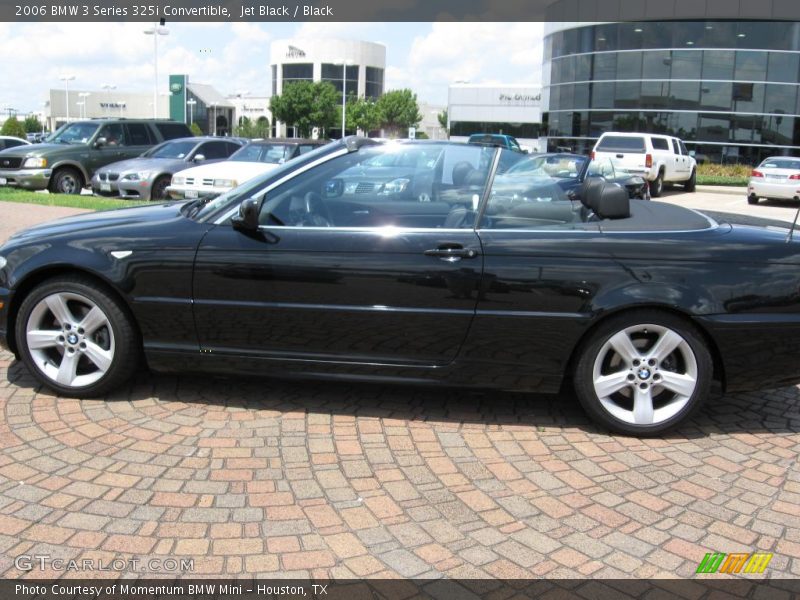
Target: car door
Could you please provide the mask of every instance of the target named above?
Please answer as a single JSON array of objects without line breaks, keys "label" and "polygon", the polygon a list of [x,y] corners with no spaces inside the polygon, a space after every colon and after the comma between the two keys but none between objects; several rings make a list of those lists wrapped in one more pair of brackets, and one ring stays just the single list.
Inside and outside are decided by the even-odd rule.
[{"label": "car door", "polygon": [[122,153],[125,158],[132,158],[139,157],[156,143],[156,141],[151,132],[149,127],[144,123],[125,123],[126,132],[125,143],[121,150]]},{"label": "car door", "polygon": [[679,141],[674,138],[670,139],[672,149],[674,153],[676,166],[675,175],[672,179],[676,181],[681,181],[687,179],[689,175],[687,165],[688,157],[683,155],[680,148]]},{"label": "car door", "polygon": [[203,155],[203,163],[219,162],[228,158],[232,152],[230,148],[233,144],[223,141],[208,141],[199,146],[194,156]]},{"label": "car door", "polygon": [[[94,138],[94,142],[89,147],[86,164],[90,177],[99,168],[124,159],[128,157],[125,152],[126,142],[126,132],[122,123],[107,123],[101,127]],[[98,146],[98,142],[101,138],[106,141]]]},{"label": "car door", "polygon": [[[198,248],[194,279],[194,310],[201,347],[207,352],[275,358],[376,364],[445,365],[454,360],[473,319],[482,272],[481,245],[468,214],[473,214],[489,172],[456,190],[440,190],[431,178],[424,195],[410,199],[403,194],[415,172],[399,178],[395,172],[382,183],[354,184],[351,175],[381,153],[401,151],[403,144],[392,144],[337,156],[262,193],[261,226],[257,234],[243,234],[226,221],[211,229]],[[485,148],[471,147],[472,168],[477,170]],[[444,153],[454,145],[442,144]]]}]

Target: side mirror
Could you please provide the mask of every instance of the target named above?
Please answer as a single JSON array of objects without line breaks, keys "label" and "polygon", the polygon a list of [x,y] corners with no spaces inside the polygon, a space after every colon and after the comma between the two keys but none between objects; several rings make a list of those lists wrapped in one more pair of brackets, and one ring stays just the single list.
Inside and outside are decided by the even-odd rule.
[{"label": "side mirror", "polygon": [[94,144],[94,148],[99,148],[103,146],[107,145],[107,138],[103,137],[98,137]]},{"label": "side mirror", "polygon": [[193,161],[196,162],[201,162],[205,160],[207,158],[202,154],[198,154],[194,156]]},{"label": "side mirror", "polygon": [[696,151],[694,150],[690,150],[689,152],[689,156],[694,157],[696,156]]},{"label": "side mirror", "polygon": [[255,198],[247,198],[240,204],[238,215],[232,218],[232,226],[238,230],[248,232],[253,232],[258,230],[259,226],[259,218],[261,201]]}]

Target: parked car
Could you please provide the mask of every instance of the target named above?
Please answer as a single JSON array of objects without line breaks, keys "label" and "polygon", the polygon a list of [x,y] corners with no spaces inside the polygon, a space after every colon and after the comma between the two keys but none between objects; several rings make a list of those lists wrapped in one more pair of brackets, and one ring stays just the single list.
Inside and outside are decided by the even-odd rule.
[{"label": "parked car", "polygon": [[653,197],[658,197],[662,194],[665,184],[681,183],[686,191],[693,192],[696,186],[696,161],[680,139],[668,136],[652,134],[607,132],[601,135],[594,147],[591,159],[608,158],[616,159],[615,163],[631,172],[640,174],[650,182],[650,192]]},{"label": "parked car", "polygon": [[31,143],[40,143],[46,136],[46,134],[42,132],[37,132],[33,133],[26,133],[26,140]]},{"label": "parked car", "polygon": [[551,153],[534,156],[518,161],[506,172],[510,175],[539,173],[541,177],[555,179],[560,187],[573,199],[580,199],[582,187],[587,178],[598,177],[610,182],[619,184],[627,190],[630,199],[650,199],[648,182],[640,175],[628,171],[616,164],[614,160],[607,158],[591,160],[587,156],[565,153]]},{"label": "parked car", "polygon": [[71,122],[61,127],[40,144],[23,146],[0,152],[0,186],[10,186],[30,190],[48,190],[53,193],[80,194],[82,189],[89,186],[94,172],[101,167],[125,159],[137,157],[150,148],[166,140],[192,136],[191,130],[183,123],[166,120],[148,119],[96,119]]},{"label": "parked car", "polygon": [[210,164],[227,159],[248,141],[242,138],[190,137],[167,141],[147,151],[139,157],[110,164],[97,170],[94,175],[91,182],[93,192],[97,195],[146,200],[165,200],[170,198],[166,191],[173,174],[195,164]]},{"label": "parked car", "polygon": [[[10,148],[21,146],[29,145],[32,143],[27,140],[12,136],[8,136],[2,135],[0,138],[0,151]],[[0,160],[0,166],[2,163]]]},{"label": "parked car", "polygon": [[183,170],[173,175],[171,183],[167,188],[167,193],[174,199],[213,198],[255,177],[327,143],[325,140],[275,138],[273,139],[255,141],[243,147],[230,156],[228,160],[210,165],[202,165]]},{"label": "parked car", "polygon": [[504,148],[510,150],[521,153],[526,153],[518,142],[515,137],[503,134],[490,134],[483,133],[479,134],[473,134],[469,136],[468,143]]},{"label": "parked car", "polygon": [[752,170],[748,184],[748,204],[757,204],[760,198],[788,200],[800,200],[800,158],[784,156],[767,158]]},{"label": "parked car", "polygon": [[555,180],[548,186],[549,198],[524,196],[531,182],[520,176],[518,191],[499,184],[494,172],[504,149],[446,142],[407,142],[441,149],[427,199],[388,200],[329,194],[329,182],[380,156],[413,147],[349,137],[300,156],[215,199],[172,203],[80,215],[33,227],[11,237],[0,249],[0,339],[40,382],[63,397],[101,397],[130,379],[142,354],[152,369],[414,383],[550,392],[573,388],[585,410],[600,424],[632,435],[656,435],[687,420],[705,401],[713,378],[728,392],[794,384],[800,382],[800,238],[786,229],[731,225],[677,205],[631,201],[621,185],[593,179],[581,203],[569,200]]}]

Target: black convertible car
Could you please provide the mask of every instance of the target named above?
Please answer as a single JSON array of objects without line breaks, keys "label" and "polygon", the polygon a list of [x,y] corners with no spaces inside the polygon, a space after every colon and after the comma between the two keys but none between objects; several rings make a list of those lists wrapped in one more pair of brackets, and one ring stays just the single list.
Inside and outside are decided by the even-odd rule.
[{"label": "black convertible car", "polygon": [[[100,396],[129,379],[142,356],[153,369],[441,384],[552,392],[571,384],[588,414],[612,429],[637,435],[655,435],[683,421],[703,403],[713,379],[729,390],[751,390],[800,382],[800,247],[787,229],[730,225],[686,209],[662,203],[631,201],[623,186],[590,177],[584,184],[580,201],[569,199],[556,181],[537,173],[529,177],[497,172],[505,149],[427,141],[425,156],[399,175],[388,167],[385,184],[349,194],[352,177],[360,165],[382,163],[384,154],[408,151],[409,146],[349,137],[311,152],[217,198],[96,213],[59,220],[14,235],[0,250],[0,340],[45,384],[64,396]],[[414,195],[385,193],[387,189],[415,189]]]}]

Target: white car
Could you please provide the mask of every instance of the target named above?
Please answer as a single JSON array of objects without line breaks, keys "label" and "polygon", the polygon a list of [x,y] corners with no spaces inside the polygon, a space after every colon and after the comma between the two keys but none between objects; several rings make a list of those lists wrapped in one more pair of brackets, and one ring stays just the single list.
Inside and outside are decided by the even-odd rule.
[{"label": "white car", "polygon": [[686,191],[693,192],[696,186],[696,161],[680,139],[664,135],[636,133],[626,133],[608,132],[601,135],[594,147],[592,154],[592,159],[610,158],[618,165],[628,171],[643,176],[650,184],[650,194],[654,197],[660,196],[666,183],[681,183]]},{"label": "white car", "polygon": [[748,185],[748,204],[757,204],[760,198],[796,200],[800,198],[800,158],[783,156],[768,158],[761,162],[751,173]]},{"label": "white car", "polygon": [[27,140],[12,136],[0,135],[0,150],[25,145],[31,145],[31,142]]},{"label": "white car", "polygon": [[327,142],[320,140],[290,139],[274,139],[253,142],[245,146],[233,154],[225,161],[193,167],[176,173],[172,176],[171,183],[166,189],[172,199],[213,198],[259,175],[267,172]]}]

